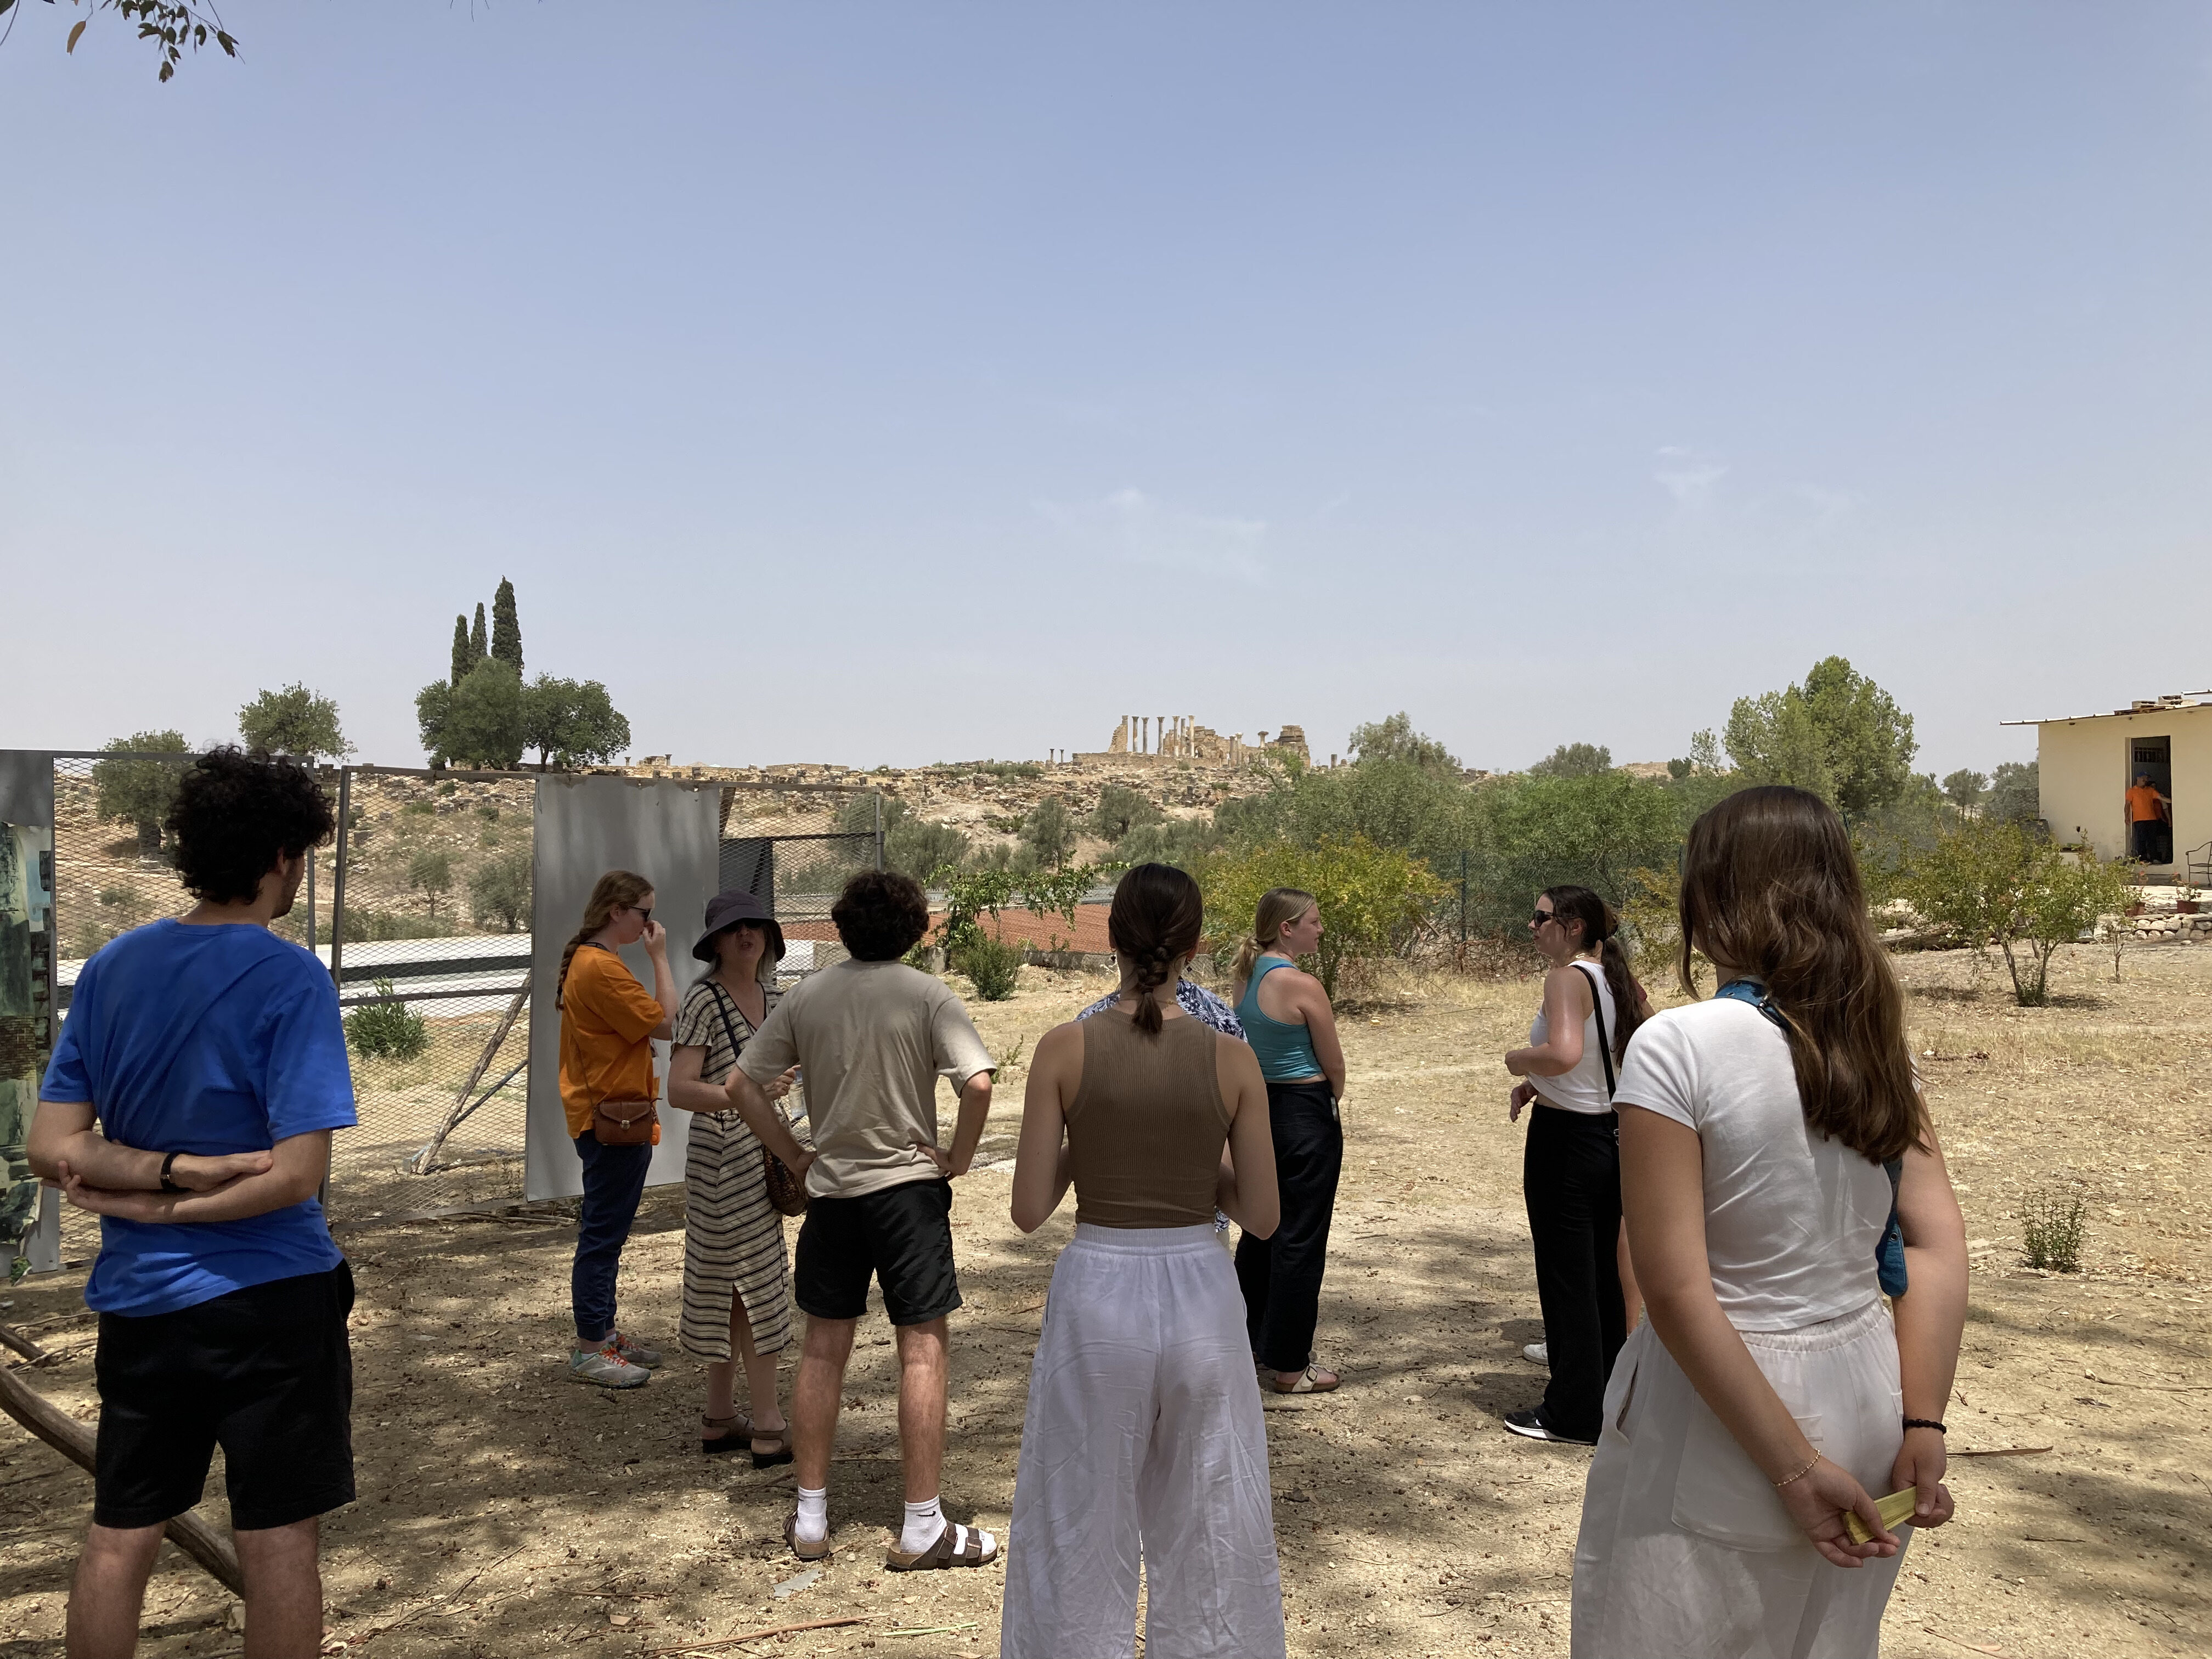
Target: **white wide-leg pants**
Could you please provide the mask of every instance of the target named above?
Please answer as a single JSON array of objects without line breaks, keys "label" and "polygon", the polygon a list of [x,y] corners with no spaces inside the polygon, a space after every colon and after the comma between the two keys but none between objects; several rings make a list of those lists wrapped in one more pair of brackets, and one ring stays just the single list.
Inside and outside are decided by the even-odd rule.
[{"label": "white wide-leg pants", "polygon": [[[1883,1611],[1905,1553],[1845,1570],[1826,1562],[1791,1521],[1771,1484],[1705,1403],[1646,1322],[1631,1337],[1611,1375],[1601,1437],[1588,1478],[1572,1583],[1571,1652],[1576,1659],[1876,1659]],[[1853,1314],[1783,1332],[1742,1332],[1747,1347],[1813,1445],[1876,1497],[1886,1494],[1902,1437],[1899,1356],[1892,1318],[1878,1300]]]},{"label": "white wide-leg pants", "polygon": [[1235,1270],[1208,1226],[1134,1231],[1080,1225],[1056,1265],[1030,1382],[1011,1524],[1000,1650],[1002,1659],[1133,1659],[1140,1556],[1146,1585],[1147,1659],[1282,1659],[1285,1641],[1263,1417]]}]

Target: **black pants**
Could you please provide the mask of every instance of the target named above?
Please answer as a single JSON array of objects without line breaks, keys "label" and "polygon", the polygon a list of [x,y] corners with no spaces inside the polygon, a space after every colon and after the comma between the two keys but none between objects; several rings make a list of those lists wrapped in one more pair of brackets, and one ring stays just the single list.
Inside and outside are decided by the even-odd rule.
[{"label": "black pants", "polygon": [[1342,1163],[1343,1137],[1326,1081],[1267,1085],[1271,1127],[1279,1190],[1280,1219],[1277,1231],[1267,1240],[1242,1236],[1236,1255],[1236,1269],[1247,1310],[1248,1333],[1255,1360],[1279,1372],[1302,1372],[1311,1361],[1329,1231]]},{"label": "black pants", "polygon": [[1534,1103],[1524,1151],[1523,1185],[1551,1375],[1540,1411],[1546,1425],[1562,1435],[1595,1440],[1601,1423],[1603,1395],[1611,1369],[1626,1340],[1626,1316],[1616,1252],[1622,1214],[1616,1115],[1571,1112]]}]

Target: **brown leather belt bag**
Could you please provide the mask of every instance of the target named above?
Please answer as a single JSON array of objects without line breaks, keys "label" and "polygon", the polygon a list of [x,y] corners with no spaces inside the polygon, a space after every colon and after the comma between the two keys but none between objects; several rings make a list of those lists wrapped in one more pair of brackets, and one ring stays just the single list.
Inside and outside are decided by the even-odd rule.
[{"label": "brown leather belt bag", "polygon": [[650,1145],[657,1121],[657,1103],[650,1099],[619,1100],[611,1099],[600,1102],[594,1107],[591,1127],[595,1139],[602,1145],[614,1146]]}]

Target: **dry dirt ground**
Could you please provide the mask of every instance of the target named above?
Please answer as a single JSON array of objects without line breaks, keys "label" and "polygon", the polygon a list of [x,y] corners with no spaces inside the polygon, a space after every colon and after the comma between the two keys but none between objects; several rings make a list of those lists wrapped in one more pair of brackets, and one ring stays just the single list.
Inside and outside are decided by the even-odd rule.
[{"label": "dry dirt ground", "polygon": [[[1960,953],[1902,958],[1915,1034],[1970,1222],[1974,1297],[1949,1437],[1956,1451],[2050,1447],[2042,1455],[1955,1460],[1959,1521],[1912,1545],[1887,1626],[1887,1651],[1905,1656],[2204,1653],[2212,1644],[2200,1559],[2212,1522],[2204,1241],[2212,1204],[2205,1082],[2212,1057],[2212,951],[2176,947],[2132,953],[2121,981],[2088,950],[2061,957],[2055,1006],[2017,1011],[1998,977]],[[356,1431],[362,1499],[326,1525],[330,1648],[383,1659],[569,1651],[668,1654],[752,1629],[854,1616],[862,1621],[708,1652],[994,1654],[1001,1574],[884,1575],[880,1552],[899,1499],[889,1331],[863,1326],[831,1486],[837,1554],[818,1577],[801,1571],[779,1540],[791,1477],[704,1462],[693,1449],[700,1368],[677,1356],[647,1390],[611,1397],[564,1381],[567,1225],[526,1212],[500,1219],[349,1228],[341,1235],[358,1274]],[[1540,1334],[1498,1052],[1521,1036],[1535,984],[1430,979],[1388,988],[1348,1019],[1348,1146],[1320,1345],[1347,1379],[1340,1395],[1270,1407],[1276,1514],[1293,1655],[1563,1654],[1572,1543],[1587,1452],[1517,1440],[1498,1419],[1535,1397],[1539,1377],[1518,1351]],[[1006,1216],[1018,1088],[1010,1088],[955,1211],[967,1308],[956,1320],[948,1507],[1003,1531],[1010,1503],[1028,1364],[1066,1215],[1024,1239]],[[0,1422],[0,1654],[58,1655],[67,1570],[88,1508],[88,1482],[42,1445]],[[89,1419],[93,1331],[70,1273],[18,1286],[8,1317],[56,1351],[28,1380]],[[167,1550],[147,1603],[145,1654],[235,1653],[223,1594]],[[672,1346],[681,1240],[678,1194],[652,1196],[625,1269],[625,1323]],[[2092,1198],[2082,1272],[2050,1277],[2021,1266],[2017,1206],[2031,1188],[2072,1182]],[[1029,1042],[1100,987],[1033,969],[1015,1000],[976,1010],[994,1050]]]}]

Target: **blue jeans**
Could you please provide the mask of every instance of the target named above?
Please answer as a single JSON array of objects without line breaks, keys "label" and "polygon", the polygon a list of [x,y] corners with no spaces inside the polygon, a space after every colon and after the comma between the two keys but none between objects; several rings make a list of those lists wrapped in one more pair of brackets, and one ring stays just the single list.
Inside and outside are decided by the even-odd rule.
[{"label": "blue jeans", "polygon": [[651,1146],[605,1146],[588,1130],[574,1138],[574,1145],[582,1164],[583,1190],[579,1215],[579,1231],[572,1273],[572,1303],[579,1346],[597,1346],[616,1325],[617,1283],[621,1255],[641,1198],[652,1152]]}]

